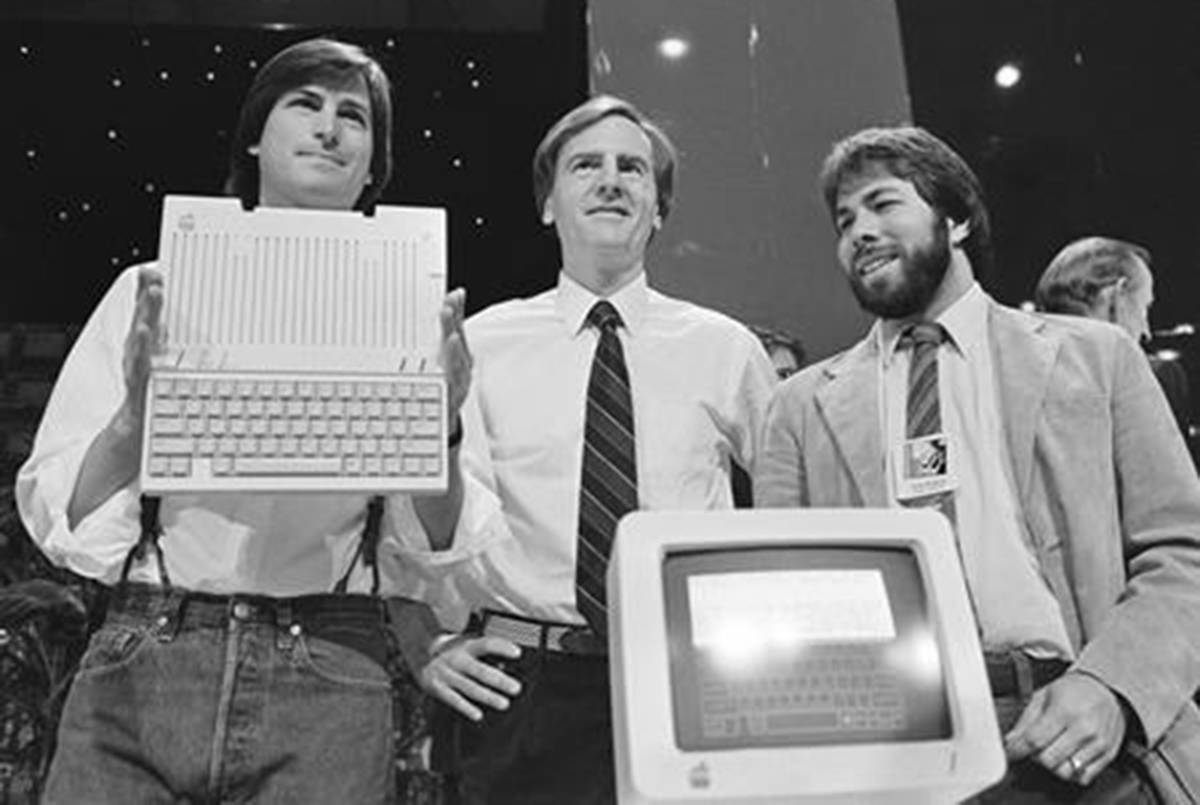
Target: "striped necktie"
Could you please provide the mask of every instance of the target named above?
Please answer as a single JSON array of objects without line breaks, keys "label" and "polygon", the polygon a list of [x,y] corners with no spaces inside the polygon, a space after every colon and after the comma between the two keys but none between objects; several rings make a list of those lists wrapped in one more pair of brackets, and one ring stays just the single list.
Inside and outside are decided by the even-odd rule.
[{"label": "striped necktie", "polygon": [[580,491],[576,575],[576,606],[595,632],[605,635],[607,626],[605,572],[618,519],[638,507],[633,414],[628,375],[621,343],[615,330],[622,324],[619,314],[609,302],[601,300],[589,311],[587,323],[600,331],[588,384]]},{"label": "striped necktie", "polygon": [[[902,335],[899,346],[912,348],[912,353],[909,370],[906,410],[906,436],[909,440],[942,432],[939,397],[938,348],[946,338],[946,332],[942,325],[930,322],[920,322],[907,328]],[[906,501],[906,506],[921,506],[937,508],[946,515],[952,524],[956,524],[953,492],[946,491]]]}]

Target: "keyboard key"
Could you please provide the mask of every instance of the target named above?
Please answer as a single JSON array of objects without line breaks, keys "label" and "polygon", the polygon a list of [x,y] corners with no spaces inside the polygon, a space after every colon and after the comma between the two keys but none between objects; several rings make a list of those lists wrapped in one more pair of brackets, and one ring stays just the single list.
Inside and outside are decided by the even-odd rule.
[{"label": "keyboard key", "polygon": [[169,435],[182,434],[184,431],[184,419],[180,417],[163,417],[154,419],[152,433],[156,435]]},{"label": "keyboard key", "polygon": [[285,475],[306,476],[337,475],[341,470],[341,460],[337,458],[315,457],[292,457],[276,458],[254,457],[236,457],[234,461],[234,471],[236,475],[255,476]]}]

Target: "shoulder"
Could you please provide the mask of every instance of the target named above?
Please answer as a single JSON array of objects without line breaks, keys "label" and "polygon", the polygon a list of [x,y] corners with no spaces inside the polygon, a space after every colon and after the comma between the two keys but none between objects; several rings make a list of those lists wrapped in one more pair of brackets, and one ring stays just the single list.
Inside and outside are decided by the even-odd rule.
[{"label": "shoulder", "polygon": [[765,354],[758,339],[745,324],[728,315],[692,302],[668,296],[651,289],[648,293],[648,303],[647,310],[648,322],[657,332],[670,337],[685,335],[710,339],[714,347],[759,353]]},{"label": "shoulder", "polygon": [[992,317],[994,327],[1000,331],[1003,338],[1015,333],[1026,332],[1051,341],[1059,348],[1088,359],[1107,361],[1115,357],[1131,354],[1140,354],[1140,348],[1126,331],[1111,323],[1086,317],[1066,314],[1033,313],[995,304]]},{"label": "shoulder", "polygon": [[529,323],[536,323],[554,315],[554,293],[552,289],[533,296],[506,300],[493,304],[471,315],[465,322],[468,332],[487,333],[494,331],[499,331]]}]

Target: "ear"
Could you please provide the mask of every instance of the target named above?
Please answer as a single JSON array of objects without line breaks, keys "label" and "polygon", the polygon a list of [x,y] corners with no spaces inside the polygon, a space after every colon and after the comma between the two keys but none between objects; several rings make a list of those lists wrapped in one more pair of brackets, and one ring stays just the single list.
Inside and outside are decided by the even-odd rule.
[{"label": "ear", "polygon": [[663,220],[660,213],[656,212],[652,220],[652,228],[655,230],[660,230],[663,224]]},{"label": "ear", "polygon": [[1095,310],[1102,314],[1103,319],[1111,323],[1117,323],[1119,287],[1119,283],[1112,283],[1101,288],[1098,292],[1094,306]]},{"label": "ear", "polygon": [[254,157],[258,157],[260,153],[260,145],[257,143],[249,145],[246,149],[248,154]]},{"label": "ear", "polygon": [[957,222],[952,219],[947,219],[949,226],[949,236],[950,244],[955,247],[961,247],[970,234],[971,230],[969,221]]}]

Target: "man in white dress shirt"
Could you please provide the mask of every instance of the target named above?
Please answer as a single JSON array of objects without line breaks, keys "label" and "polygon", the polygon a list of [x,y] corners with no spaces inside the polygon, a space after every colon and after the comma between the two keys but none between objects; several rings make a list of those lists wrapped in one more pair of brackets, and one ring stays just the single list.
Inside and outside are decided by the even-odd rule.
[{"label": "man in white dress shirt", "polygon": [[[160,315],[168,272],[150,265],[130,268],[119,277],[90,318],[61,370],[29,458],[16,479],[18,503],[27,529],[50,560],[115,587],[105,623],[92,638],[66,703],[45,803],[127,803],[156,801],[391,802],[394,792],[393,728],[384,596],[398,589],[398,575],[447,545],[457,520],[481,532],[480,516],[460,507],[463,487],[454,449],[447,495],[413,500],[404,494],[370,499],[362,495],[202,494],[140,499],[137,483],[145,391],[151,355],[160,339]],[[318,38],[290,46],[262,67],[247,95],[234,139],[229,190],[249,206],[371,210],[391,175],[389,80],[377,62],[352,45]],[[469,360],[461,336],[462,291],[449,294],[441,314],[450,421],[454,421],[469,380]]]},{"label": "man in white dress shirt", "polygon": [[[596,96],[564,116],[546,134],[534,156],[535,203],[544,223],[556,227],[563,265],[556,287],[534,297],[500,303],[468,319],[466,333],[474,359],[472,386],[464,405],[463,471],[497,496],[512,538],[496,540],[470,560],[455,565],[452,589],[459,611],[442,610],[443,619],[474,611],[466,636],[447,640],[425,674],[426,685],[444,698],[460,695],[449,734],[435,738],[435,751],[459,777],[459,793],[466,802],[575,803],[612,802],[614,795],[604,609],[593,600],[585,613],[580,590],[603,579],[605,549],[589,547],[591,583],[583,581],[577,563],[585,523],[597,504],[586,488],[594,401],[589,391],[601,364],[600,352],[619,353],[632,438],[626,448],[636,479],[610,480],[614,488],[628,482],[633,498],[609,517],[609,526],[628,508],[731,508],[730,461],[752,465],[760,422],[775,381],[772,365],[754,334],[726,316],[658,293],[647,286],[644,261],[647,244],[671,210],[675,162],[674,148],[659,128],[624,100]],[[593,322],[602,309],[609,318],[605,336]]]}]

